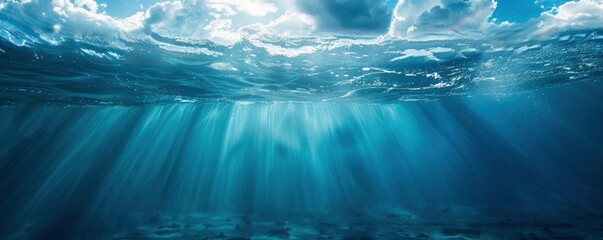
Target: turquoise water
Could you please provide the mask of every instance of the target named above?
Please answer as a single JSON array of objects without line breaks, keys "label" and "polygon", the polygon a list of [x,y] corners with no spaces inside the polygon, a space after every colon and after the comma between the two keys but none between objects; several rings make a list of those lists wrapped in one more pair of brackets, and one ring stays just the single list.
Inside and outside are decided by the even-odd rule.
[{"label": "turquoise water", "polygon": [[1,108],[1,166],[2,218],[6,237],[50,239],[127,238],[202,236],[219,237],[221,232],[229,237],[312,238],[318,236],[355,237],[383,235],[392,238],[425,234],[440,236],[446,227],[480,229],[481,234],[469,237],[512,237],[551,229],[559,236],[601,236],[597,229],[603,198],[601,177],[603,149],[601,120],[603,116],[601,85],[597,80],[506,97],[481,97],[390,105],[289,103],[253,105],[180,103],[137,106],[76,106],[18,104]]},{"label": "turquoise water", "polygon": [[[0,47],[0,239],[251,239],[603,239],[603,93],[602,39],[600,30],[561,33],[545,40],[522,42],[490,42],[471,40],[423,41],[385,40],[368,44],[367,39],[298,39],[292,42],[243,42],[227,47],[205,42],[188,42],[155,35],[116,37],[81,36],[77,38],[52,38],[3,18]],[[319,46],[317,51],[304,52],[304,46]]]}]

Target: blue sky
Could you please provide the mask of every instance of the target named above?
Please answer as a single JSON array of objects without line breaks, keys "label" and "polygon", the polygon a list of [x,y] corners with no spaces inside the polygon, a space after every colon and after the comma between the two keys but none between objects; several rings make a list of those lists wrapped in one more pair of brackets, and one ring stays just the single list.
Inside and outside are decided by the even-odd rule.
[{"label": "blue sky", "polygon": [[106,12],[110,15],[118,17],[124,17],[129,16],[137,12],[137,11],[141,11],[147,8],[152,5],[162,1],[163,0],[108,0],[102,1],[104,0],[100,0],[96,2],[103,3],[107,4]]},{"label": "blue sky", "polygon": [[570,0],[539,0],[534,1],[530,0],[499,0],[496,11],[494,12],[492,17],[496,18],[500,21],[519,22],[524,22],[531,18],[534,18],[539,16],[541,12],[549,10],[554,6],[558,6]]}]

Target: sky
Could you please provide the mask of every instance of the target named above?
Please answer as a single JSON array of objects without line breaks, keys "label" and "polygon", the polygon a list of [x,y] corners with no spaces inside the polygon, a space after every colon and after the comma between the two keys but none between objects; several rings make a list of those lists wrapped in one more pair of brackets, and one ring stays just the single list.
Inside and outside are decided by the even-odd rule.
[{"label": "sky", "polygon": [[106,11],[109,15],[119,17],[126,17],[135,14],[136,12],[145,10],[149,7],[157,3],[162,2],[162,0],[99,0],[98,3],[103,3],[107,4]]},{"label": "sky", "polygon": [[[519,22],[524,22],[531,18],[537,17],[545,10],[549,10],[554,6],[558,6],[570,0],[498,0],[498,5],[492,17],[500,21]],[[120,17],[126,17],[165,0],[99,0],[96,2],[107,4],[106,11],[109,15]],[[388,0],[384,2],[389,12],[392,12],[398,2],[397,0]],[[313,2],[312,0],[308,2]]]},{"label": "sky", "polygon": [[603,0],[392,0],[0,0],[0,20],[20,22],[17,26],[38,26],[44,33],[54,29],[54,33],[81,35],[82,32],[98,34],[131,33],[154,34],[169,38],[186,39],[205,39],[221,45],[232,45],[244,40],[252,40],[260,36],[268,38],[314,37],[327,35],[336,36],[361,36],[412,39],[451,38],[514,39],[526,37],[543,37],[549,34],[569,30],[603,27]]}]

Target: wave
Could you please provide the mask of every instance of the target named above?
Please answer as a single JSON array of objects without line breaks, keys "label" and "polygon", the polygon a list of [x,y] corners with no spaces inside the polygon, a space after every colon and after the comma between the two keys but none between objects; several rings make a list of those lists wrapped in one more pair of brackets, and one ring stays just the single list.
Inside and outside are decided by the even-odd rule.
[{"label": "wave", "polygon": [[[55,33],[59,27],[46,19],[16,20],[4,15],[0,22],[0,96],[1,104],[21,103],[102,104],[130,105],[175,102],[226,102],[249,103],[286,102],[355,102],[393,103],[402,101],[435,100],[451,97],[515,94],[578,81],[597,80],[602,77],[603,30],[597,29],[563,32],[552,35],[550,39],[512,42],[460,39],[423,41],[413,41],[385,38],[342,37],[338,36],[290,37],[251,34],[231,45],[220,44],[206,39],[172,37],[147,30],[106,34],[68,32]],[[31,26],[50,26],[45,30]]]}]

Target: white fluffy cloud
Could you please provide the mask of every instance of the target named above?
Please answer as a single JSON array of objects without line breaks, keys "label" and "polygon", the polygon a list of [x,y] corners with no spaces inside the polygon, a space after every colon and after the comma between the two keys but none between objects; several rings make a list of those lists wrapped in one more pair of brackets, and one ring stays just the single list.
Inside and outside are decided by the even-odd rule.
[{"label": "white fluffy cloud", "polygon": [[399,0],[394,12],[388,35],[405,38],[421,38],[438,35],[456,35],[464,37],[491,38],[506,38],[510,39],[543,37],[561,31],[603,27],[603,0],[578,0],[567,2],[542,13],[538,18],[532,19],[525,23],[518,23],[510,24],[506,22],[497,25],[488,21],[497,5],[495,0]]},{"label": "white fluffy cloud", "polygon": [[[294,35],[302,31],[314,31],[313,22],[307,15],[293,11],[279,12],[279,5],[265,0],[199,0],[197,1],[178,1],[159,3],[149,8],[145,14],[144,26],[147,30],[164,36],[185,38],[204,39],[223,45],[233,45],[249,37],[249,34]],[[266,15],[275,15],[270,17]]]},{"label": "white fluffy cloud", "polygon": [[423,13],[436,6],[440,3],[440,0],[399,0],[397,4],[394,9],[391,22],[389,30],[389,35],[399,37],[404,37],[410,32],[414,31],[417,27],[414,27],[415,22],[419,16]]},{"label": "white fluffy cloud", "polygon": [[538,22],[536,34],[542,35],[553,32],[576,29],[580,29],[598,27],[603,27],[603,0],[583,0],[579,1],[568,2],[558,7],[546,12],[542,13],[538,20]]},{"label": "white fluffy cloud", "polygon": [[315,31],[317,27],[314,19],[310,16],[306,14],[295,11],[287,11],[286,13],[274,20],[265,25],[262,25],[262,30],[265,34],[270,35],[297,36],[311,33]]},{"label": "white fluffy cloud", "polygon": [[103,12],[98,12],[100,6],[93,0],[77,0],[73,1],[65,0],[52,0],[53,7],[53,11],[60,16],[61,16],[63,21],[72,27],[72,29],[87,29],[85,28],[108,30],[115,28],[125,31],[130,31],[142,27],[142,23],[140,21],[141,16],[137,15],[124,19],[116,19],[107,15]]},{"label": "white fluffy cloud", "polygon": [[80,37],[94,35],[97,37],[108,36],[112,36],[119,33],[133,31],[142,27],[142,14],[138,14],[124,19],[117,19],[105,14],[103,11],[105,5],[92,0],[10,0],[4,2],[0,14],[2,17],[2,21],[8,23],[7,27],[16,24],[18,30],[40,34],[42,37],[46,37],[50,34],[76,35]]},{"label": "white fluffy cloud", "polygon": [[[128,36],[140,34],[157,34],[161,36],[180,39],[206,39],[220,44],[231,45],[242,40],[239,29],[251,24],[263,21],[262,25],[266,25],[265,29],[280,29],[284,31],[283,26],[289,25],[295,27],[295,20],[303,24],[308,20],[301,15],[296,16],[279,11],[278,5],[270,0],[168,0],[158,3],[127,18],[116,18],[104,13],[105,4],[100,4],[94,0],[10,0],[2,2],[2,14],[11,22],[22,22],[18,25],[30,26],[34,32],[52,32],[44,29],[52,29],[56,33],[60,32],[64,38],[69,35],[102,37],[104,35],[111,39],[116,34],[121,35],[126,32]],[[41,17],[33,17],[24,15],[32,12],[39,13]],[[265,19],[269,14],[274,14],[273,18],[276,22],[270,25],[270,18]]]},{"label": "white fluffy cloud", "polygon": [[539,17],[532,19],[525,23],[501,25],[490,28],[486,37],[510,40],[516,39],[535,38],[546,38],[553,34],[570,30],[581,30],[595,28],[603,28],[603,0],[580,0],[567,2],[548,11],[543,12]]},{"label": "white fluffy cloud", "polygon": [[201,28],[209,23],[211,20],[206,11],[202,7],[202,5],[198,5],[196,1],[190,1],[182,2],[178,0],[176,1],[158,3],[150,7],[145,11],[143,21],[144,28],[148,31],[163,33],[165,31],[170,31],[185,35],[192,35]]},{"label": "white fluffy cloud", "polygon": [[473,35],[477,32],[484,31],[488,26],[488,20],[496,8],[496,1],[492,0],[400,0],[395,7],[389,31],[389,35],[399,37],[411,38],[412,37],[432,34],[437,35],[443,34],[448,35],[452,34],[457,35]]}]

